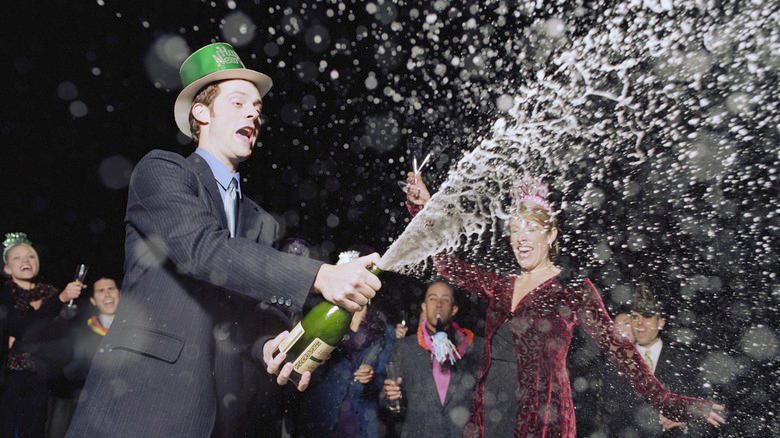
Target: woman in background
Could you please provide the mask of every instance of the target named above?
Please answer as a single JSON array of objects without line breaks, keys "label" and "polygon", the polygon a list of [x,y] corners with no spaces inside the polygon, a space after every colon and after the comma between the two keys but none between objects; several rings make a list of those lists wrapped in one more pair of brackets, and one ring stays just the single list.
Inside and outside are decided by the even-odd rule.
[{"label": "woman in background", "polygon": [[6,371],[5,383],[0,389],[0,437],[44,437],[46,423],[48,394],[47,381],[48,373],[43,361],[36,360],[45,341],[41,336],[49,325],[57,318],[65,303],[77,298],[85,286],[77,281],[71,282],[61,291],[50,285],[38,282],[39,264],[38,255],[25,233],[8,233],[5,237],[3,254],[4,272],[9,278],[0,289],[0,312],[5,314],[6,319],[2,342],[9,352],[1,365]]},{"label": "woman in background", "polygon": [[[502,275],[486,271],[457,258],[451,252],[434,255],[434,263],[440,274],[450,279],[458,286],[488,301],[484,335],[485,345],[469,420],[465,433],[465,437],[576,437],[575,416],[566,362],[574,325],[580,325],[647,402],[660,410],[663,415],[678,421],[688,421],[702,417],[715,426],[725,421],[717,412],[724,407],[705,400],[677,395],[665,389],[650,371],[634,346],[618,333],[604,306],[598,291],[588,278],[577,278],[554,264],[551,258],[557,251],[558,232],[556,214],[545,199],[549,190],[540,180],[527,175],[516,180],[512,193],[514,214],[509,222],[510,244],[520,269],[518,275]],[[407,207],[415,215],[431,197],[420,175],[408,172]]]}]

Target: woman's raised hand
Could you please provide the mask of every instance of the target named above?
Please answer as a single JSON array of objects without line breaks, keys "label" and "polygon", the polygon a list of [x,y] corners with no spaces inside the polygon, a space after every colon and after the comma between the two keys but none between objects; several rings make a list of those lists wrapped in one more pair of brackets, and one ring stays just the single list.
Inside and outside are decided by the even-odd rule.
[{"label": "woman's raised hand", "polygon": [[421,172],[416,174],[411,171],[407,173],[407,181],[408,186],[406,191],[407,195],[407,200],[412,204],[424,206],[431,196],[426,186],[422,180]]},{"label": "woman's raised hand", "polygon": [[77,298],[80,296],[82,289],[88,287],[79,281],[75,280],[67,284],[63,291],[59,295],[59,299],[64,303]]},{"label": "woman's raised hand", "polygon": [[725,424],[725,420],[719,413],[723,413],[725,406],[718,404],[713,404],[708,416],[705,418],[707,422],[711,424],[717,428],[720,424]]}]

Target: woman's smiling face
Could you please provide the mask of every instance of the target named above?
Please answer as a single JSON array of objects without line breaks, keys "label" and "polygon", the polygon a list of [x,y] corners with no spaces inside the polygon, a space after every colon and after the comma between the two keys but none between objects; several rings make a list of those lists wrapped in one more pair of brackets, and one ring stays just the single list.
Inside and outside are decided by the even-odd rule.
[{"label": "woman's smiling face", "polygon": [[510,243],[514,254],[521,268],[525,271],[530,271],[549,262],[549,250],[550,246],[557,236],[557,229],[548,229],[543,224],[525,216],[521,216],[510,219]]},{"label": "woman's smiling face", "polygon": [[18,244],[10,249],[6,254],[6,264],[3,271],[8,275],[17,280],[30,281],[34,279],[37,275],[39,270],[39,263],[38,256],[33,248],[26,244]]}]

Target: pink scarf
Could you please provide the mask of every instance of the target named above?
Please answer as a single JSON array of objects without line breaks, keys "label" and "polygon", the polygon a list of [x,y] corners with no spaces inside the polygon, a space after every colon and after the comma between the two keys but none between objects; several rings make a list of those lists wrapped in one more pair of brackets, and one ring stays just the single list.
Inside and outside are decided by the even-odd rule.
[{"label": "pink scarf", "polygon": [[[444,405],[447,391],[451,378],[451,365],[447,360],[442,364],[435,360],[433,342],[424,322],[418,328],[418,341],[423,348],[431,352],[433,377],[437,387],[437,391],[442,405]],[[473,334],[466,329],[462,329],[454,322],[451,323],[454,332],[460,337],[460,344],[457,349],[458,358],[462,357],[466,350],[473,340]]]}]

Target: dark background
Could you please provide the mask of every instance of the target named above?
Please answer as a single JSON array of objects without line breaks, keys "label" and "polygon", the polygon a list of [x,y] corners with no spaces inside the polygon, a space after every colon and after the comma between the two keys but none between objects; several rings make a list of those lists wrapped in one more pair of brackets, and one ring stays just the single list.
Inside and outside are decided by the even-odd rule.
[{"label": "dark background", "polygon": [[[555,69],[543,61],[491,70],[465,60],[462,69],[436,75],[437,56],[466,55],[472,45],[507,59],[516,56],[505,43],[539,18],[564,16],[580,34],[599,26],[608,9],[600,2],[552,2],[530,15],[497,13],[502,2],[443,2],[444,8],[409,2],[365,2],[166,1],[150,2],[101,0],[51,3],[14,2],[3,6],[2,49],[4,88],[0,117],[1,232],[25,231],[41,255],[41,280],[62,288],[71,279],[77,262],[91,265],[88,280],[102,273],[122,276],[126,183],[133,165],[151,149],[162,148],[189,155],[194,146],[176,130],[171,108],[179,89],[176,67],[166,66],[155,50],[165,41],[185,41],[185,49],[172,52],[182,60],[193,50],[212,42],[225,40],[222,20],[239,11],[256,27],[250,43],[234,45],[246,65],[272,76],[275,85],[264,100],[264,122],[254,154],[241,168],[243,191],[278,218],[286,237],[302,237],[313,244],[313,256],[333,263],[338,251],[356,246],[383,252],[409,221],[397,183],[410,168],[407,146],[412,136],[445,146],[427,172],[431,188],[436,189],[454,163],[487,133],[497,114],[495,97],[533,78],[537,69]],[[723,356],[722,379],[710,395],[729,404],[731,419],[724,436],[768,436],[779,427],[773,408],[777,401],[777,183],[777,70],[758,83],[772,99],[757,108],[737,146],[739,172],[724,171],[718,180],[691,182],[683,198],[644,191],[627,203],[615,182],[628,175],[642,185],[664,183],[658,166],[673,167],[674,160],[633,167],[619,160],[601,168],[597,158],[584,158],[568,192],[552,194],[555,201],[570,200],[591,181],[597,183],[605,200],[601,206],[568,221],[564,211],[562,232],[568,238],[562,264],[592,278],[611,307],[626,298],[625,285],[647,274],[654,278],[675,326],[697,332],[696,350],[714,361]],[[387,273],[385,295],[378,300],[393,322],[402,306],[416,316],[423,281],[433,276],[429,267],[415,279]],[[591,264],[587,256],[607,236],[619,236],[628,224],[647,223],[648,250],[639,254],[610,239],[611,262]],[[696,211],[712,209],[706,198],[715,184],[726,194],[721,213],[678,215],[676,209]],[[480,330],[481,306],[461,296],[465,325]],[[434,11],[450,26],[432,37],[425,17]],[[724,23],[748,2],[717,2]],[[506,248],[498,248],[499,260],[489,259],[499,271],[513,269]],[[426,64],[410,65],[419,46],[433,54]],[[503,25],[464,31],[472,18]],[[697,280],[686,290],[670,272]],[[706,77],[713,83],[727,69],[713,66]],[[753,340],[762,345],[760,354],[746,354]],[[777,32],[777,21],[766,17],[768,32]],[[707,97],[714,99],[725,90],[715,87]],[[572,358],[591,357],[574,349]],[[575,13],[578,6],[586,6],[587,14]],[[717,134],[731,135],[728,127]]]}]

